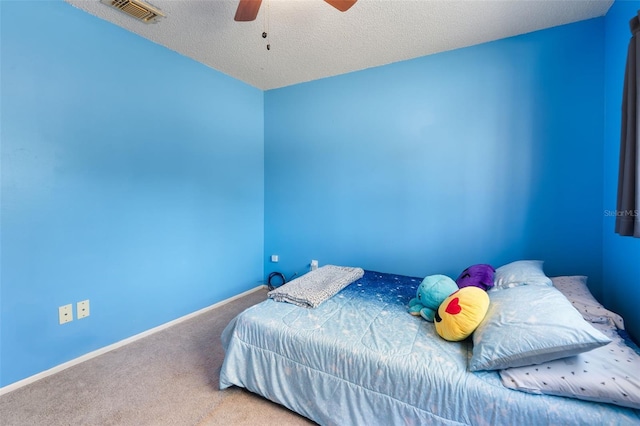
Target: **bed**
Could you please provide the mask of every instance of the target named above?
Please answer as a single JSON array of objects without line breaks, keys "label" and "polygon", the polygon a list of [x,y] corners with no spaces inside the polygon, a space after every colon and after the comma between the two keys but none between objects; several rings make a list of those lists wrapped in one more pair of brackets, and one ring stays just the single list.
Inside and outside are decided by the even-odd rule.
[{"label": "bed", "polygon": [[[446,341],[436,334],[433,324],[407,313],[407,304],[423,279],[365,270],[364,275],[313,309],[268,299],[244,311],[229,323],[222,335],[225,357],[220,376],[220,389],[239,386],[284,406],[322,425],[545,425],[640,425],[640,412],[634,403],[622,405],[544,394],[538,389],[516,390],[520,386],[531,386],[503,373],[516,372],[529,366],[499,370],[470,371],[474,345],[472,338],[459,342]],[[623,320],[605,310],[598,312],[585,308],[585,322],[593,324],[614,340],[613,344],[635,363],[640,359],[628,337],[618,335]],[[575,292],[574,306],[579,310],[580,304],[595,301],[575,286],[574,279],[553,279],[553,284],[565,284],[564,294]],[[637,377],[627,377],[635,387]],[[579,355],[563,358],[574,362]]]}]

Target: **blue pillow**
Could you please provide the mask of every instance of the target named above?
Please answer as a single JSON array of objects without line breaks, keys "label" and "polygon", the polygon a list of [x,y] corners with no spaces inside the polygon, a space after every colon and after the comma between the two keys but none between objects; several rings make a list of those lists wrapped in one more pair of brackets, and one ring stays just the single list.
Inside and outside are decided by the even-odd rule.
[{"label": "blue pillow", "polygon": [[469,367],[470,371],[493,370],[537,364],[578,354],[609,344],[612,340],[586,322],[581,315],[561,292],[553,287],[534,285],[524,285],[503,290],[489,292],[490,304],[487,314],[473,334],[473,352]]},{"label": "blue pillow", "polygon": [[522,285],[542,285],[552,287],[552,280],[543,273],[543,261],[537,260],[520,260],[502,266],[496,269],[494,278],[495,286],[489,291],[493,291],[510,288]]}]

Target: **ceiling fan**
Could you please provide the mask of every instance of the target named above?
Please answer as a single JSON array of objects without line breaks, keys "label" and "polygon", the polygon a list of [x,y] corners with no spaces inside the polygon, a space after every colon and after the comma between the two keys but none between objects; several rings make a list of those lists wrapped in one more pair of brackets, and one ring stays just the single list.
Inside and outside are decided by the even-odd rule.
[{"label": "ceiling fan", "polygon": [[[236,21],[242,22],[255,20],[259,10],[262,0],[240,0],[238,6],[234,19]],[[324,0],[324,1],[342,12],[347,10],[356,3],[357,0]]]}]

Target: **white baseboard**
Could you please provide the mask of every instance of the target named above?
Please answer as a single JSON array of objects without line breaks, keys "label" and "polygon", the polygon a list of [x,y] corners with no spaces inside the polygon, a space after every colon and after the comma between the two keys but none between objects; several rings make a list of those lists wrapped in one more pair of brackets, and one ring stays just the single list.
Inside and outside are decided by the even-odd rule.
[{"label": "white baseboard", "polygon": [[54,374],[62,371],[68,368],[106,353],[158,332],[211,310],[266,287],[264,284],[204,308],[140,333],[112,344],[88,353],[79,357],[36,374],[3,387],[0,387],[0,396]]}]

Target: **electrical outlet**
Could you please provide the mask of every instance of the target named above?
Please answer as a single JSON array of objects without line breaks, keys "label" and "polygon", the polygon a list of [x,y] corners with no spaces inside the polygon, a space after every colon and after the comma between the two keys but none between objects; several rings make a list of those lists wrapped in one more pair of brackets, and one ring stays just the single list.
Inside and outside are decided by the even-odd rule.
[{"label": "electrical outlet", "polygon": [[73,315],[72,304],[67,304],[69,305],[60,306],[59,309],[59,324],[64,324],[72,321],[73,319]]},{"label": "electrical outlet", "polygon": [[89,300],[83,300],[85,301],[78,302],[77,305],[77,318],[80,319],[84,318],[89,316],[90,313]]},{"label": "electrical outlet", "polygon": [[275,254],[271,255],[271,262],[273,263],[277,263],[279,260],[279,256]]},{"label": "electrical outlet", "polygon": [[316,260],[311,260],[310,267],[311,271],[318,269],[318,261]]}]

